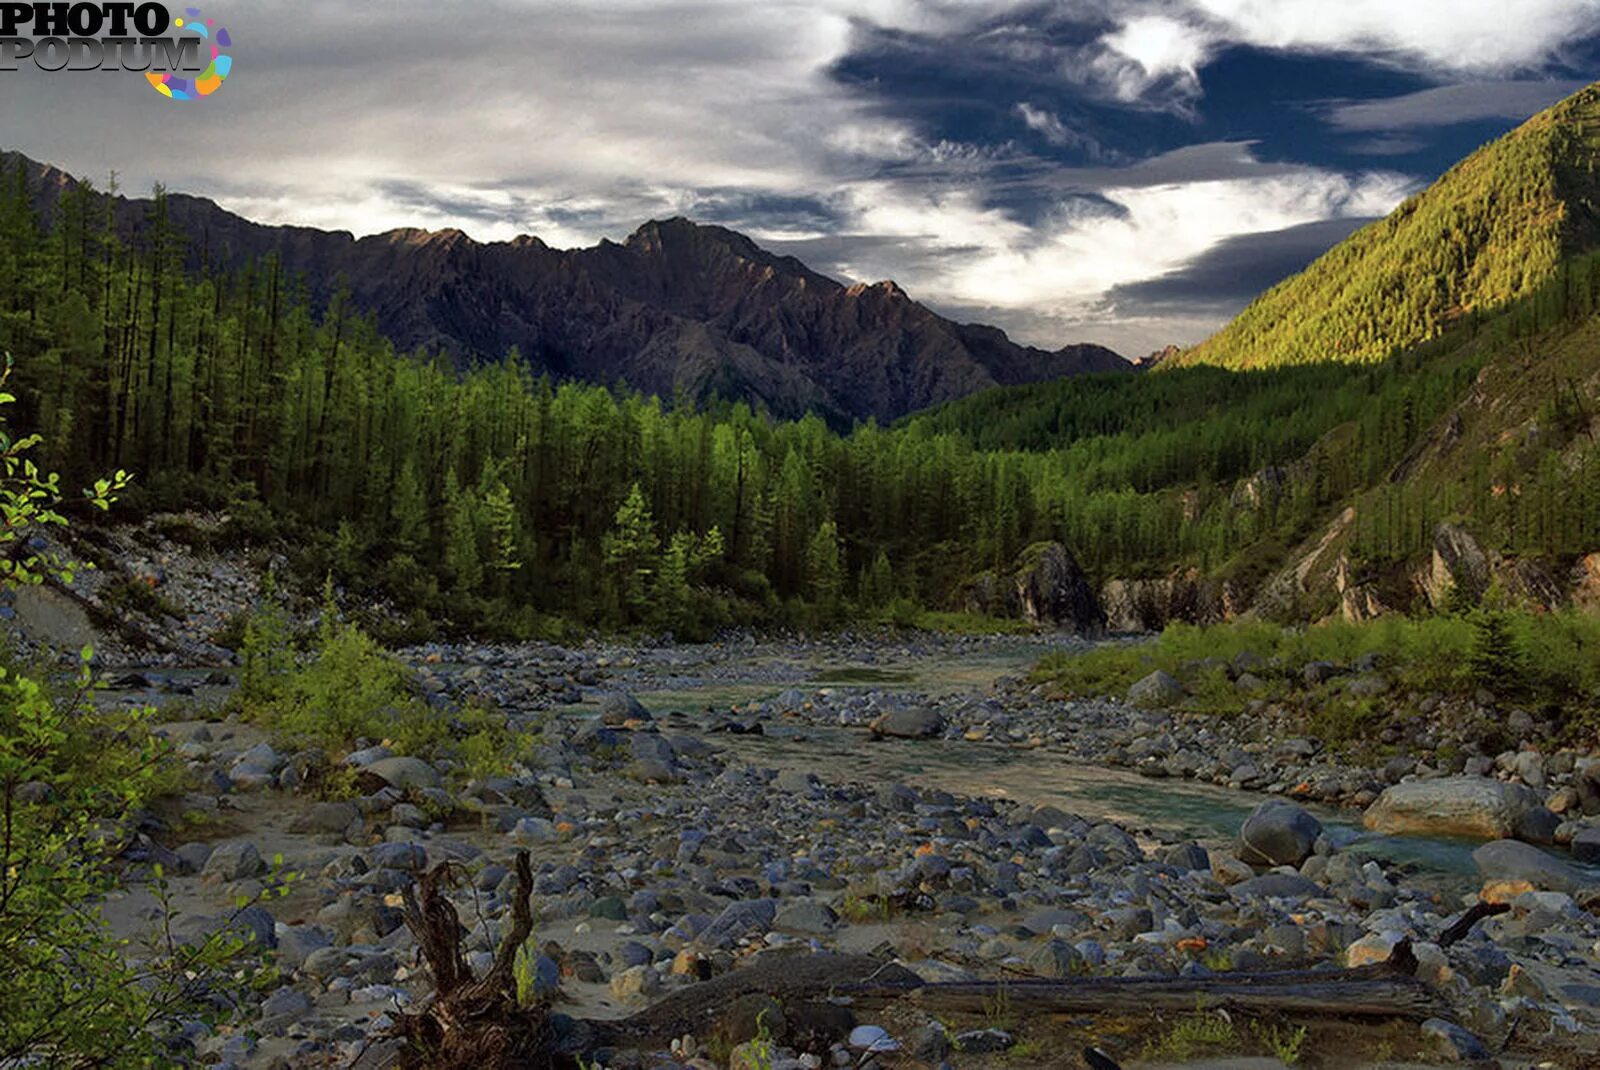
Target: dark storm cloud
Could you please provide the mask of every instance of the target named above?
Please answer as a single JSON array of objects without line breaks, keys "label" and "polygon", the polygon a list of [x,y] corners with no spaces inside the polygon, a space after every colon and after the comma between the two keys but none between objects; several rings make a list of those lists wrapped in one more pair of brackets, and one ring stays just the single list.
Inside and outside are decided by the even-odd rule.
[{"label": "dark storm cloud", "polygon": [[1343,218],[1316,222],[1267,233],[1244,235],[1223,241],[1178,269],[1157,277],[1113,288],[1107,296],[1112,305],[1226,316],[1238,311],[1255,296],[1303,268],[1332,246],[1372,220],[1359,218]]},{"label": "dark storm cloud", "polygon": [[1486,119],[1520,120],[1577,91],[1586,83],[1581,80],[1562,79],[1542,81],[1474,82],[1434,87],[1400,96],[1360,101],[1328,101],[1322,109],[1330,125],[1343,131],[1388,132],[1449,125]]}]

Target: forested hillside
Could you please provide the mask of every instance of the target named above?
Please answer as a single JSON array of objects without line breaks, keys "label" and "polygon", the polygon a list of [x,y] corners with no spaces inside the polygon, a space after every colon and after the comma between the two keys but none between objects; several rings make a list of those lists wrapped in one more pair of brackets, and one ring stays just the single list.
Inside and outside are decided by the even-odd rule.
[{"label": "forested hillside", "polygon": [[1566,259],[1600,246],[1600,85],[1593,85],[1545,111],[1460,162],[1425,191],[1407,200],[1386,218],[1361,229],[1301,272],[1266,292],[1215,336],[1162,365],[1209,364],[1245,369],[1329,361],[1373,362],[1438,335],[1462,319],[1488,314],[1535,293]]},{"label": "forested hillside", "polygon": [[[834,619],[847,609],[878,613],[894,605],[953,607],[972,573],[1004,566],[1033,541],[1061,539],[1096,578],[1157,572],[1185,562],[1213,569],[1259,538],[1291,538],[1410,444],[1401,410],[1434,414],[1471,371],[1378,369],[1335,390],[1315,371],[1259,380],[1204,370],[1166,378],[1137,403],[1127,375],[1037,388],[1079,414],[1103,410],[1113,396],[1120,414],[1047,429],[1018,425],[1011,442],[971,434],[946,412],[888,431],[868,425],[841,437],[816,418],[777,424],[738,404],[706,408],[535,377],[517,356],[462,377],[436,361],[400,354],[339,295],[319,318],[273,260],[235,272],[192,275],[159,196],[136,241],[124,240],[92,193],[69,190],[48,233],[37,225],[23,175],[11,172],[0,212],[0,343],[16,357],[23,401],[68,480],[116,466],[138,474],[134,505],[229,507],[244,528],[264,536],[295,531],[311,570],[331,568],[347,583],[387,593],[418,616],[536,630],[555,616],[588,624],[669,626],[696,632],[727,620]],[[1257,467],[1299,457],[1328,426],[1355,419],[1359,447],[1314,454],[1320,476],[1264,503],[1235,503],[1230,480]],[[1034,397],[1026,390],[975,403],[974,413]],[[1052,449],[1015,449],[1046,429]],[[1006,420],[981,414],[979,423],[996,431]]]},{"label": "forested hillside", "polygon": [[[1600,547],[1595,462],[1582,437],[1596,392],[1589,325],[1600,285],[1594,256],[1567,260],[1535,291],[1401,356],[1357,369],[1331,364],[1246,372],[1207,367],[1077,378],[987,392],[882,428],[869,423],[841,435],[816,416],[782,423],[741,403],[700,404],[549,379],[517,354],[463,375],[436,354],[402,353],[337,290],[322,313],[273,255],[235,270],[194,270],[159,192],[137,229],[119,226],[111,202],[78,185],[64,190],[44,228],[26,172],[15,167],[0,178],[0,346],[13,355],[23,413],[70,484],[118,467],[136,473],[129,509],[226,509],[231,537],[287,548],[306,577],[332,573],[345,586],[389,600],[415,636],[446,626],[538,635],[572,625],[658,628],[698,636],[733,622],[826,624],[972,606],[971,583],[1045,539],[1063,542],[1095,583],[1190,574],[1230,584],[1231,611],[1244,607],[1350,504],[1356,509],[1332,542],[1358,577],[1425,555],[1437,520],[1481,516],[1506,549],[1576,556]],[[1441,452],[1441,435],[1474,399],[1484,414],[1469,454]],[[1509,361],[1532,377],[1513,406],[1482,398],[1484,382],[1504,383]],[[1493,436],[1527,433],[1512,417],[1540,425],[1520,450],[1501,450]],[[1275,607],[1288,615],[1330,611],[1327,594]]]}]

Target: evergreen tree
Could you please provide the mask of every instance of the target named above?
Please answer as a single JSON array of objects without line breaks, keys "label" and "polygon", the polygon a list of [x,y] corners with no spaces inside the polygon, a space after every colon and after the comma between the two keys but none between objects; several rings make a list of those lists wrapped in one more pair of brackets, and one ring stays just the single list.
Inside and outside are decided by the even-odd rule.
[{"label": "evergreen tree", "polygon": [[447,479],[445,491],[446,525],[446,542],[445,565],[458,589],[466,593],[475,593],[481,588],[483,580],[483,560],[479,543],[479,530],[476,504],[471,493],[460,487],[452,470]]},{"label": "evergreen tree", "polygon": [[844,572],[836,524],[829,519],[819,526],[808,542],[805,555],[805,566],[807,594],[823,620],[832,620],[839,611]]},{"label": "evergreen tree", "polygon": [[603,547],[605,565],[614,593],[614,608],[624,623],[637,623],[647,619],[653,606],[654,585],[659,566],[659,539],[654,528],[654,521],[639,484],[634,482],[615,514],[612,529],[605,537]]}]

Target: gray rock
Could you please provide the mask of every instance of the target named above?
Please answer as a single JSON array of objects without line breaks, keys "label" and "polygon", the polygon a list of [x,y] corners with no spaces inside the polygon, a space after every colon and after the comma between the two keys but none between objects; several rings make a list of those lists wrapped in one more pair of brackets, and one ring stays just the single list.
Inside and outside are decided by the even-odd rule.
[{"label": "gray rock", "polygon": [[1157,670],[1131,685],[1126,697],[1128,703],[1139,708],[1152,709],[1166,708],[1181,702],[1185,694],[1183,687],[1174,677],[1162,670]]},{"label": "gray rock", "polygon": [[929,1022],[912,1030],[908,1040],[908,1047],[913,1057],[927,1064],[938,1064],[951,1053],[950,1037],[945,1027],[939,1022]]},{"label": "gray rock", "polygon": [[326,801],[316,803],[291,824],[292,831],[341,835],[355,822],[360,819],[360,811],[353,803],[346,801]]},{"label": "gray rock", "polygon": [[402,842],[376,844],[369,852],[370,862],[374,867],[398,870],[410,873],[420,873],[428,867],[428,857],[425,848],[418,844]]},{"label": "gray rock", "polygon": [[1498,840],[1479,847],[1473,853],[1473,860],[1485,881],[1511,880],[1526,881],[1538,888],[1576,896],[1581,890],[1595,886],[1599,881],[1559,858],[1532,845],[1514,840]]},{"label": "gray rock", "polygon": [[1363,815],[1366,828],[1386,834],[1412,834],[1456,836],[1484,839],[1514,838],[1520,820],[1530,811],[1543,806],[1539,795],[1529,788],[1483,777],[1460,776],[1404,782],[1387,788]]},{"label": "gray rock", "polygon": [[1450,1062],[1478,1062],[1491,1059],[1490,1053],[1476,1037],[1462,1027],[1443,1019],[1433,1018],[1422,1022],[1421,1032],[1431,1043],[1436,1054]]},{"label": "gray rock", "polygon": [[311,999],[303,993],[293,988],[281,987],[269,995],[261,1004],[260,1013],[264,1028],[269,1032],[277,1032],[296,1021],[311,1011],[313,1004]]},{"label": "gray rock", "polygon": [[1545,845],[1554,844],[1556,831],[1561,823],[1561,819],[1546,807],[1538,806],[1525,811],[1518,816],[1514,823],[1513,833],[1515,838],[1526,842]]},{"label": "gray rock", "polygon": [[1330,662],[1314,661],[1306,664],[1301,671],[1302,679],[1308,687],[1313,687],[1326,682],[1343,673],[1343,668]]},{"label": "gray rock", "polygon": [[742,937],[763,934],[769,930],[775,919],[777,911],[777,903],[772,899],[739,900],[725,908],[699,936],[698,941],[711,948],[731,947]]},{"label": "gray rock", "polygon": [[1208,871],[1211,865],[1209,854],[1204,848],[1195,843],[1171,845],[1162,849],[1159,854],[1160,861],[1183,870],[1196,871]]},{"label": "gray rock", "polygon": [[379,759],[366,765],[364,771],[373,774],[390,786],[403,790],[436,788],[441,785],[440,776],[429,763],[418,758],[407,756],[396,756]]},{"label": "gray rock", "polygon": [[943,731],[946,723],[944,715],[937,710],[924,708],[890,710],[881,715],[871,723],[870,728],[877,735],[898,738],[914,739],[935,737]]},{"label": "gray rock", "polygon": [[631,721],[647,722],[652,720],[651,714],[633,695],[625,692],[612,692],[602,697],[600,705],[600,718],[603,725],[610,727],[620,727]]},{"label": "gray rock", "polygon": [[1253,865],[1274,866],[1298,866],[1310,856],[1322,831],[1320,822],[1300,806],[1280,800],[1268,800],[1260,805],[1242,825],[1237,852],[1240,859]]},{"label": "gray rock", "polygon": [[1232,885],[1228,890],[1231,895],[1238,897],[1300,899],[1316,897],[1326,894],[1323,888],[1314,882],[1298,875],[1278,873],[1269,873]]},{"label": "gray rock", "polygon": [[267,866],[254,844],[247,841],[234,841],[217,845],[211,852],[204,865],[202,876],[207,879],[228,882],[252,878],[266,871]]},{"label": "gray rock", "polygon": [[1572,839],[1570,847],[1573,858],[1579,862],[1589,864],[1600,863],[1600,828],[1592,827],[1578,832]]},{"label": "gray rock", "polygon": [[776,913],[772,926],[775,930],[810,935],[822,935],[830,932],[837,926],[838,916],[832,908],[815,900],[801,899],[789,903]]},{"label": "gray rock", "polygon": [[233,764],[237,767],[247,767],[261,770],[268,774],[275,774],[284,764],[285,760],[269,743],[261,742],[240,754]]},{"label": "gray rock", "polygon": [[670,766],[677,762],[678,755],[672,743],[658,733],[641,731],[630,734],[629,742],[629,753],[634,759],[655,761]]},{"label": "gray rock", "polygon": [[1034,971],[1042,976],[1054,978],[1066,978],[1074,976],[1083,971],[1086,965],[1084,957],[1078,948],[1064,939],[1054,938],[1049,940],[1030,957],[1030,964]]},{"label": "gray rock", "polygon": [[382,746],[375,746],[352,752],[345,757],[344,764],[354,767],[361,768],[383,759],[391,757],[394,753],[390,748]]},{"label": "gray rock", "polygon": [[954,1036],[954,1046],[956,1050],[965,1054],[985,1054],[996,1053],[1008,1050],[1015,1045],[1015,1039],[1007,1032],[996,1027],[965,1031]]},{"label": "gray rock", "polygon": [[678,770],[665,762],[656,759],[642,758],[631,762],[628,768],[628,775],[641,783],[671,784],[681,782],[682,776]]}]

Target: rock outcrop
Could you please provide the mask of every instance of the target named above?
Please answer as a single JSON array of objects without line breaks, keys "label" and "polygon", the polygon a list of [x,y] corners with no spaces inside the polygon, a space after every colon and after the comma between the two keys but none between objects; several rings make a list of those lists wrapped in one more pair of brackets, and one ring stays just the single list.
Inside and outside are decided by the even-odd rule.
[{"label": "rock outcrop", "polygon": [[1111,579],[1101,587],[1100,603],[1105,612],[1107,629],[1112,632],[1140,632],[1159,631],[1171,622],[1210,624],[1232,619],[1238,612],[1238,597],[1230,584],[1206,579],[1194,568],[1154,579]]},{"label": "rock outcrop", "polygon": [[1475,538],[1462,527],[1444,521],[1436,528],[1430,562],[1417,578],[1418,586],[1434,610],[1442,610],[1454,605],[1475,605],[1487,590],[1491,576],[1489,559]]},{"label": "rock outcrop", "polygon": [[965,611],[1008,619],[1025,619],[1036,624],[1058,627],[1084,635],[1097,636],[1106,632],[1106,617],[1085,573],[1068,550],[1057,541],[1032,544],[1019,554],[1010,572],[1004,575],[986,570],[966,582],[959,603]]},{"label": "rock outcrop", "polygon": [[1033,544],[1020,554],[1013,574],[1018,603],[1023,616],[1034,623],[1054,625],[1087,635],[1101,635],[1106,629],[1106,617],[1084,572],[1072,555],[1059,542]]}]

